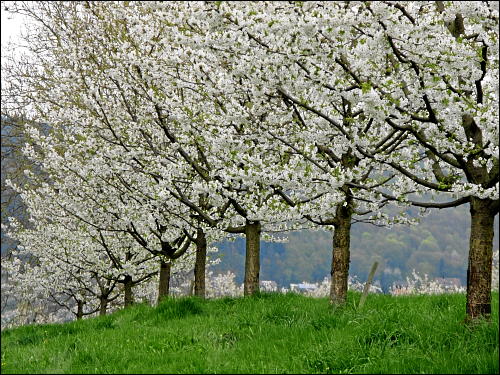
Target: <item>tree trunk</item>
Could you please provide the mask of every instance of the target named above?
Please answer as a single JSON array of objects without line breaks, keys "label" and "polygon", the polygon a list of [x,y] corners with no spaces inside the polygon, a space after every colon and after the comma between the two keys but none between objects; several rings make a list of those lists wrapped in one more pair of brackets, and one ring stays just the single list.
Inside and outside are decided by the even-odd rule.
[{"label": "tree trunk", "polygon": [[126,307],[131,306],[134,302],[132,288],[133,284],[131,276],[127,275],[126,277],[125,275],[124,286],[124,295],[125,293],[124,300],[124,306]]},{"label": "tree trunk", "polygon": [[466,306],[467,316],[469,320],[477,319],[482,316],[486,318],[490,318],[491,312],[491,292],[492,270],[492,253],[494,229],[494,213],[491,208],[492,201],[488,199],[482,199],[471,197],[470,209],[471,217],[471,223],[470,244],[468,261],[467,280],[467,302]]},{"label": "tree trunk", "polygon": [[82,301],[77,301],[77,312],[76,316],[77,320],[81,320],[83,317],[83,310],[84,302]]},{"label": "tree trunk", "polygon": [[253,223],[247,222],[245,230],[246,240],[245,276],[244,281],[244,295],[249,296],[259,291],[260,254],[260,240],[261,226],[260,222],[255,222]]},{"label": "tree trunk", "polygon": [[171,264],[169,261],[168,263],[161,259],[160,264],[159,284],[158,287],[158,296],[157,303],[160,303],[162,299],[168,296],[169,294],[169,290],[171,270]]},{"label": "tree trunk", "polygon": [[205,234],[201,228],[197,228],[196,247],[196,256],[194,272],[195,281],[194,290],[194,294],[199,297],[205,299],[205,273],[206,265],[207,243]]},{"label": "tree trunk", "polygon": [[334,229],[331,271],[330,299],[330,303],[334,305],[342,305],[346,303],[347,294],[350,257],[350,233],[352,213],[349,203],[347,206],[339,206],[336,211],[336,217],[335,215],[336,224]]},{"label": "tree trunk", "polygon": [[101,296],[100,298],[99,315],[102,316],[106,315],[107,311],[107,308],[108,300],[107,296]]}]

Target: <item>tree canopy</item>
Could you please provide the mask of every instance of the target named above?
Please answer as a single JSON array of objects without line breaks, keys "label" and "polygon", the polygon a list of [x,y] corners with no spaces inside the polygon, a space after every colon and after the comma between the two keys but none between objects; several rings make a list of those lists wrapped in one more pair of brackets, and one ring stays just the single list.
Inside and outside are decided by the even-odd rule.
[{"label": "tree canopy", "polygon": [[[28,54],[3,66],[7,82],[1,110],[51,127],[44,135],[35,126],[26,128],[32,143],[25,146],[25,154],[43,170],[47,179],[37,187],[18,187],[40,232],[44,223],[72,229],[72,236],[83,239],[89,232],[116,269],[120,255],[128,265],[117,280],[128,285],[148,261],[180,258],[198,233],[211,241],[232,233],[246,236],[245,295],[258,291],[260,234],[305,226],[325,226],[333,229],[331,301],[344,304],[350,256],[351,222],[362,221],[380,225],[409,222],[403,211],[409,206],[447,208],[470,202],[471,228],[469,251],[467,310],[470,318],[489,314],[491,301],[491,266],[494,217],[499,211],[498,110],[498,8],[491,2],[380,2],[65,2],[15,3],[12,10],[29,15],[34,22],[28,37]],[[390,203],[400,208],[394,217],[384,208]],[[424,245],[426,252],[436,250],[431,237]],[[88,251],[88,259],[101,259]]]}]

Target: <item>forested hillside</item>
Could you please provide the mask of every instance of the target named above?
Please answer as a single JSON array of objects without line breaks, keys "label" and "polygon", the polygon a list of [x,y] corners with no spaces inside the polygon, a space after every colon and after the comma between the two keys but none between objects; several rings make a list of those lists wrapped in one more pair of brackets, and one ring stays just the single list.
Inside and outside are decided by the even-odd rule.
[{"label": "forested hillside", "polygon": [[[466,284],[467,255],[470,227],[469,206],[465,205],[457,208],[431,211],[428,216],[421,217],[418,226],[394,226],[390,228],[384,228],[362,223],[354,224],[352,230],[350,275],[359,277],[362,281],[366,280],[370,267],[375,260],[380,261],[375,280],[379,280],[384,291],[395,281],[404,280],[414,269],[422,275],[427,274],[431,277],[459,278],[463,286]],[[287,243],[274,243],[266,242],[262,244],[261,259],[261,280],[275,280],[281,287],[304,281],[318,282],[329,275],[330,269],[332,237],[330,232],[305,230],[289,234]],[[225,272],[230,269],[235,273],[237,282],[243,282],[245,245],[243,239],[217,244],[222,261],[213,267],[215,272]],[[494,252],[499,250],[498,215],[495,224]]]}]

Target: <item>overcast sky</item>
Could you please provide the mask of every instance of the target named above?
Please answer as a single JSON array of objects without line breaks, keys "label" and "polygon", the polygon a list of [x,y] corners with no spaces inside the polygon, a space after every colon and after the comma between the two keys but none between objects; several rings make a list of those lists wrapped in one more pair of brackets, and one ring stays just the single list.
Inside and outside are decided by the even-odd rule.
[{"label": "overcast sky", "polygon": [[4,10],[6,4],[8,7],[8,2],[2,2],[1,9],[1,43],[2,57],[4,54],[4,49],[8,41],[12,39],[14,42],[19,36],[24,17],[17,15],[13,15]]}]

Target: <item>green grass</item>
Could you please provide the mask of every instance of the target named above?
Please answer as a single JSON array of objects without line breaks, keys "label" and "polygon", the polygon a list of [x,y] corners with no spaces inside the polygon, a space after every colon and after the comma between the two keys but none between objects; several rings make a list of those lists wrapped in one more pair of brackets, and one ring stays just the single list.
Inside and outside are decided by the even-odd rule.
[{"label": "green grass", "polygon": [[491,323],[483,322],[473,326],[463,324],[465,309],[465,295],[391,297],[386,295],[370,295],[362,311],[355,310],[361,294],[349,292],[347,307],[333,311],[326,299],[316,299],[297,295],[263,294],[249,298],[228,298],[204,301],[194,298],[168,299],[157,307],[138,305],[108,316],[56,325],[26,326],[3,331],[1,335],[1,373],[273,373],[499,373],[499,359],[498,292],[493,295],[493,314]]}]

